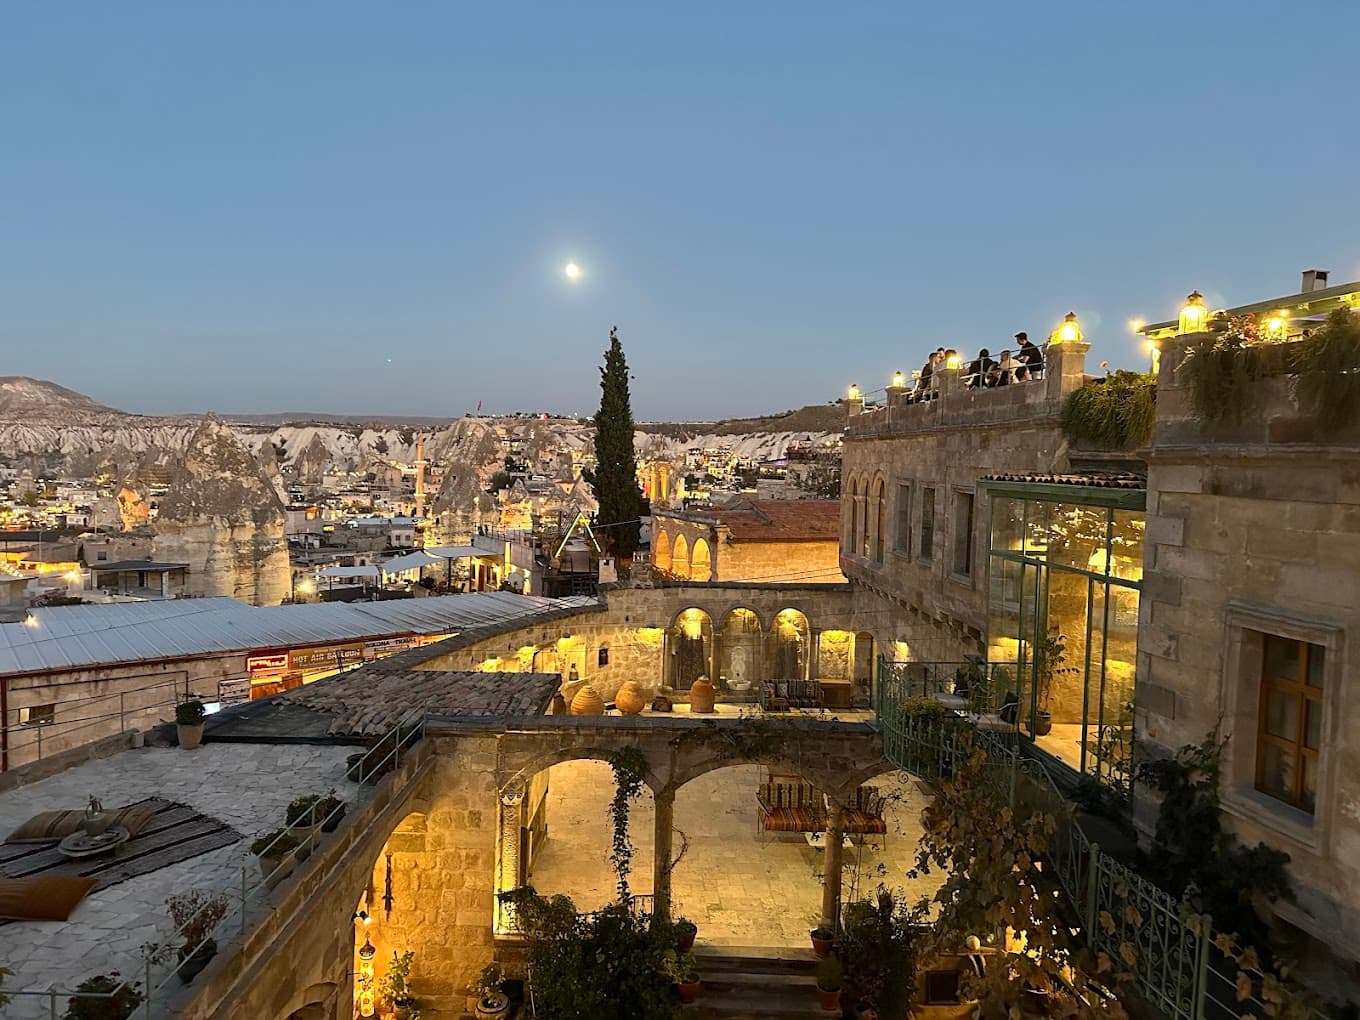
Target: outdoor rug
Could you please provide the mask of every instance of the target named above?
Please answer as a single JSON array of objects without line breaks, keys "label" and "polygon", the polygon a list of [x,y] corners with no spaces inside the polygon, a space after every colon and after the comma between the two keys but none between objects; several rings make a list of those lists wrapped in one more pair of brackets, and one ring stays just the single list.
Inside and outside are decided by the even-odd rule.
[{"label": "outdoor rug", "polygon": [[96,881],[91,891],[97,891],[239,841],[242,835],[225,823],[183,804],[152,797],[122,810],[154,808],[135,835],[109,853],[82,859],[69,859],[57,850],[57,841],[0,844],[0,878],[15,879],[37,876],[84,876]]}]

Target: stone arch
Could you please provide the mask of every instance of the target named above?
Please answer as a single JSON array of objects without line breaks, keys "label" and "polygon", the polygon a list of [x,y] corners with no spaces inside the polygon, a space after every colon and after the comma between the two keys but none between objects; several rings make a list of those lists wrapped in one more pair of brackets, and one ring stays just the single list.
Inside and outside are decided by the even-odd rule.
[{"label": "stone arch", "polygon": [[[497,786],[500,796],[505,797],[524,790],[533,777],[555,765],[578,760],[595,760],[606,764],[617,749],[591,745],[579,746],[556,746],[538,753],[520,764],[513,773],[498,773]],[[643,777],[644,784],[654,792],[663,787],[660,778],[649,768]]]},{"label": "stone arch", "polygon": [[873,527],[872,556],[873,562],[880,564],[884,563],[886,532],[886,483],[881,474],[875,478],[872,484],[873,501]]},{"label": "stone arch", "polygon": [[807,615],[799,609],[786,607],[776,614],[770,626],[767,660],[772,677],[784,679],[808,679],[811,662],[811,628]]},{"label": "stone arch", "polygon": [[690,579],[695,581],[706,582],[712,579],[711,552],[708,542],[702,538],[697,538],[693,544],[691,555]]},{"label": "stone arch", "polygon": [[678,534],[673,543],[671,574],[686,580],[690,579],[689,547],[687,537],[683,534]]},{"label": "stone arch", "polygon": [[668,572],[671,570],[672,545],[668,533],[663,529],[658,529],[653,543],[653,564],[657,569]]},{"label": "stone arch", "polygon": [[698,676],[712,674],[714,636],[713,621],[708,612],[697,607],[689,607],[679,612],[668,629],[664,675],[668,684],[678,690],[687,690]]},{"label": "stone arch", "polygon": [[720,677],[725,677],[728,688],[741,691],[764,680],[764,622],[756,611],[747,607],[734,607],[722,617],[723,622],[718,639],[718,670]]},{"label": "stone arch", "polygon": [[869,479],[865,477],[860,480],[857,500],[858,506],[858,533],[859,539],[856,554],[867,559],[870,551],[869,520]]},{"label": "stone arch", "polygon": [[859,546],[858,537],[858,532],[860,493],[860,480],[856,476],[848,480],[847,489],[848,531],[846,548],[851,555],[858,555]]},{"label": "stone arch", "polygon": [[280,1012],[280,1016],[289,1020],[329,1020],[337,1015],[336,1000],[340,987],[334,982],[319,982],[311,985],[301,992],[296,994],[287,1007]]}]

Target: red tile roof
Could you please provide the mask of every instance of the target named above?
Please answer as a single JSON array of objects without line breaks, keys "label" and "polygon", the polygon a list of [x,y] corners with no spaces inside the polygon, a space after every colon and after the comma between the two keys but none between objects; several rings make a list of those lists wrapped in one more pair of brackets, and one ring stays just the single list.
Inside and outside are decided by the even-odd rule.
[{"label": "red tile roof", "polygon": [[838,541],[840,534],[840,502],[833,500],[745,500],[733,507],[696,509],[688,512],[690,516],[707,518],[718,524],[727,526],[734,540],[750,542]]}]

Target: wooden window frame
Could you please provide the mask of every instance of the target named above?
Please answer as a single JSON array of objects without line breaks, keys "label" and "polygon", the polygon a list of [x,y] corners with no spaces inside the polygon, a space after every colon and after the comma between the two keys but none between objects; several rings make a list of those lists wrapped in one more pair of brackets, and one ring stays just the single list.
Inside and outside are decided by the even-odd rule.
[{"label": "wooden window frame", "polygon": [[[1310,815],[1316,812],[1317,781],[1321,764],[1321,747],[1309,748],[1305,742],[1311,703],[1313,712],[1321,714],[1325,708],[1325,647],[1300,639],[1267,633],[1263,635],[1255,769],[1255,788],[1258,792],[1278,800]],[[1274,747],[1292,754],[1296,763],[1290,797],[1285,797],[1262,786],[1267,747]],[[1298,698],[1299,708],[1295,734],[1293,740],[1271,734],[1267,726],[1269,697],[1272,692]],[[1272,640],[1294,645],[1297,681],[1271,676],[1266,672],[1267,651]],[[1306,683],[1314,653],[1323,655],[1324,686],[1313,686]],[[1305,762],[1309,763],[1314,780],[1313,806],[1307,806],[1304,799]]]}]

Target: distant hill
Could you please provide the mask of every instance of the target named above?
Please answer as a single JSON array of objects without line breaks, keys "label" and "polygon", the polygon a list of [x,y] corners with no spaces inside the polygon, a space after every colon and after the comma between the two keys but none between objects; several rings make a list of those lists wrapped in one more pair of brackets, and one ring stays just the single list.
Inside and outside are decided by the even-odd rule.
[{"label": "distant hill", "polygon": [[[388,427],[397,427],[406,425],[443,427],[458,421],[457,417],[405,415],[346,415],[318,412],[306,412],[294,411],[257,414],[220,413],[216,416],[225,421],[256,425],[310,424],[361,425],[374,425]],[[204,415],[192,415],[188,417],[200,418]]]},{"label": "distant hill", "polygon": [[728,419],[716,422],[662,423],[639,423],[636,427],[640,431],[683,440],[699,435],[741,435],[770,432],[839,432],[845,427],[846,410],[842,403],[813,405],[759,417]]},{"label": "distant hill", "polygon": [[23,376],[0,376],[0,419],[13,420],[19,419],[77,421],[106,418],[124,413],[96,402],[89,397],[51,382]]}]

